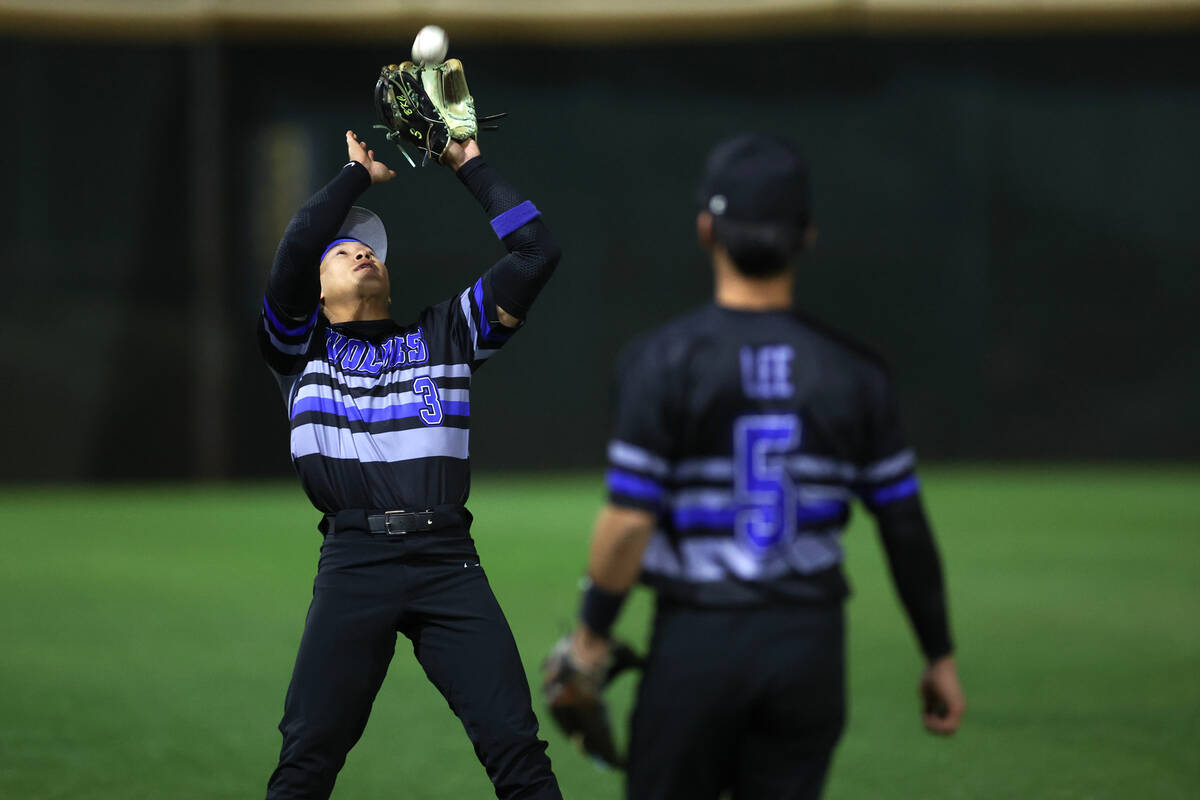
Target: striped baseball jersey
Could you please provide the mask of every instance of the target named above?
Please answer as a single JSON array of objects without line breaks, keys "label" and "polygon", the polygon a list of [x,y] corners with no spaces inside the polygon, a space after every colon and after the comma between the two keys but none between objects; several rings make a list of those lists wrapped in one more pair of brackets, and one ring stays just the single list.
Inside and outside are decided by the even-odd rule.
[{"label": "striped baseball jersey", "polygon": [[495,306],[487,274],[453,298],[423,310],[412,323],[402,326],[391,320],[331,324],[318,309],[305,323],[293,323],[265,297],[259,327],[260,347],[281,388],[291,426],[291,457],[304,489],[318,510],[330,513],[349,508],[418,510],[466,502],[469,492],[470,387],[473,373],[511,337],[515,330],[490,322],[483,309]]},{"label": "striped baseball jersey", "polygon": [[855,496],[876,513],[919,492],[913,455],[903,439],[889,379],[882,361],[840,336],[792,311],[750,312],[709,305],[673,321],[631,345],[620,363],[614,433],[608,447],[608,491],[612,504],[652,511],[658,524],[644,554],[642,579],[661,593],[700,605],[742,605],[771,600],[837,602],[849,592],[841,567],[843,556],[841,538]]}]

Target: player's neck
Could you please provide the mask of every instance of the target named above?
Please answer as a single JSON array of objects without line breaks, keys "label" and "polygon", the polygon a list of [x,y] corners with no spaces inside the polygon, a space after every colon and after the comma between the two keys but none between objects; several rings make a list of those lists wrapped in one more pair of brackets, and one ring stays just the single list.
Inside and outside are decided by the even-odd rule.
[{"label": "player's neck", "polygon": [[740,310],[757,311],[783,310],[793,306],[794,274],[790,269],[779,275],[763,278],[750,278],[739,273],[723,252],[717,250],[713,254],[715,302],[720,306]]},{"label": "player's neck", "polygon": [[387,298],[373,297],[366,297],[331,305],[325,304],[324,312],[327,319],[334,324],[348,322],[371,321],[389,319],[388,302]]}]

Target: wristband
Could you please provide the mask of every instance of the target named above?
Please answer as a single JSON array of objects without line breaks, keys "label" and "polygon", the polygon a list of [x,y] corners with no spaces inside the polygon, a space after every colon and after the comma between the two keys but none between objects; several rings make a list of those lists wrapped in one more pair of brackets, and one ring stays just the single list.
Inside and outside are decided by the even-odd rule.
[{"label": "wristband", "polygon": [[491,219],[491,225],[498,238],[502,239],[540,216],[540,212],[531,201],[526,200]]},{"label": "wristband", "polygon": [[627,592],[610,592],[590,582],[588,588],[584,591],[580,611],[580,619],[590,629],[599,636],[607,638],[627,596]]}]

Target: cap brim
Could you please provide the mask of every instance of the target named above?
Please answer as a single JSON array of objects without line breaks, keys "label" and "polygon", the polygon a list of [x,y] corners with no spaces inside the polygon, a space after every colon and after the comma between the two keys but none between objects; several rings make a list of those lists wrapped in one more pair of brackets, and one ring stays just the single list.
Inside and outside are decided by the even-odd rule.
[{"label": "cap brim", "polygon": [[352,206],[348,213],[345,221],[334,239],[346,238],[358,240],[371,248],[380,261],[386,263],[387,259],[387,237],[383,222],[375,213],[365,208],[357,206]]}]

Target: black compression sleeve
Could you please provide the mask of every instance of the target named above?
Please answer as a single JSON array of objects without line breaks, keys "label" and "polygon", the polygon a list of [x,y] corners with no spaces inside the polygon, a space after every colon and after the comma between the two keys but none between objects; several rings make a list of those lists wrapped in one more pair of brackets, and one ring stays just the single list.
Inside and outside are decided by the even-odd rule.
[{"label": "black compression sleeve", "polygon": [[296,213],[288,225],[278,246],[268,280],[267,294],[276,307],[293,318],[299,319],[311,315],[320,299],[319,263],[322,252],[334,238],[354,202],[371,184],[370,173],[360,164],[351,161],[326,185],[312,196]]},{"label": "black compression sleeve", "polygon": [[915,495],[877,508],[875,512],[894,582],[902,603],[912,623],[924,655],[930,660],[949,654],[953,649],[950,633],[942,570],[936,545],[919,497]]},{"label": "black compression sleeve", "polygon": [[[539,216],[505,235],[502,240],[508,251],[489,271],[487,275],[496,303],[507,312],[523,320],[538,294],[550,277],[561,256],[560,248]],[[465,163],[458,171],[457,176],[482,205],[489,218],[493,219],[523,203],[524,199],[516,188],[479,157]],[[495,314],[494,309],[488,309],[488,315]]]}]

